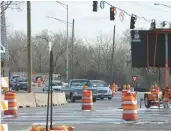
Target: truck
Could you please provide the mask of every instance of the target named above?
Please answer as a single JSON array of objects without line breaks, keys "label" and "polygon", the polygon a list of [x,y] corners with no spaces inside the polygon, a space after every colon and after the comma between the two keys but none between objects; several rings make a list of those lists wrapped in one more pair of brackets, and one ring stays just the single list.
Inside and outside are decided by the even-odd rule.
[{"label": "truck", "polygon": [[63,86],[62,92],[65,92],[66,98],[66,100],[70,99],[72,101],[70,102],[75,102],[77,100],[81,100],[82,98],[83,85],[84,86],[86,86],[86,89],[92,91],[93,102],[96,102],[97,94],[97,89],[92,86],[90,81],[86,79],[73,79],[69,81],[68,86],[64,87]]}]

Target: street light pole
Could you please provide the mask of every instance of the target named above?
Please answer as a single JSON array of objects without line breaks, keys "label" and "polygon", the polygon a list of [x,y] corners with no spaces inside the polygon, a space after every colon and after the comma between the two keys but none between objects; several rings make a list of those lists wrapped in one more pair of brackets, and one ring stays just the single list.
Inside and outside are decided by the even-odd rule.
[{"label": "street light pole", "polygon": [[74,73],[73,68],[74,70],[73,65],[73,54],[74,40],[74,18],[73,20],[72,33],[72,60],[71,65],[72,63],[71,68],[71,72],[72,70],[71,75],[72,73],[71,78],[72,80],[74,78],[73,71]]},{"label": "street light pole", "polygon": [[69,55],[69,49],[68,36],[68,5],[66,5],[67,9],[67,25],[66,23],[67,29],[67,43],[66,56],[66,80],[68,80],[69,72],[69,58],[68,53]]}]

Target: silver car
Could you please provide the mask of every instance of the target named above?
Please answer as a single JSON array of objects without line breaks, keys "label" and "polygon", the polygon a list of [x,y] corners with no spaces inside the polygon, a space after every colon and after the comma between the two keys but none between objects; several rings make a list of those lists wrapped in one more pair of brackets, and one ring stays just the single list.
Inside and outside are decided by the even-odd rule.
[{"label": "silver car", "polygon": [[[55,91],[61,91],[61,90],[63,86],[62,82],[57,80],[53,80],[52,83],[52,90]],[[46,81],[43,88],[43,92],[46,91],[48,91],[49,83],[49,81]]]},{"label": "silver car", "polygon": [[104,99],[104,98],[108,98],[108,100],[111,100],[112,98],[112,90],[108,87],[107,83],[101,80],[90,80],[92,85],[92,86],[97,88],[97,92],[98,94],[97,98]]}]

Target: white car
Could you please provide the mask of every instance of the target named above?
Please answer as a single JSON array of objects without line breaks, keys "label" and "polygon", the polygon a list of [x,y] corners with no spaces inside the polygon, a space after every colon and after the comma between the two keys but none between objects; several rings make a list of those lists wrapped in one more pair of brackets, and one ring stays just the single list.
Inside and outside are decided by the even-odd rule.
[{"label": "white car", "polygon": [[97,98],[104,99],[104,98],[108,98],[108,100],[111,100],[113,96],[112,95],[112,90],[108,87],[107,83],[101,80],[90,80],[92,85],[92,86],[97,88],[98,96]]},{"label": "white car", "polygon": [[[57,80],[53,80],[52,83],[52,90],[55,91],[61,91],[61,89],[63,86],[62,82]],[[48,91],[49,83],[49,81],[46,81],[43,88],[43,92]]]}]

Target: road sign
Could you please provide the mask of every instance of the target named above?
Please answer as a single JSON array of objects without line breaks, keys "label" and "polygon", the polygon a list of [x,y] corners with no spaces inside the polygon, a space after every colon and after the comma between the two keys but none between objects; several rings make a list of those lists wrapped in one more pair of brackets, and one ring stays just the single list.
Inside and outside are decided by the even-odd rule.
[{"label": "road sign", "polygon": [[69,70],[69,68],[65,68],[65,71],[68,72]]},{"label": "road sign", "polygon": [[139,76],[132,76],[132,80],[133,82],[137,81],[138,77]]}]

